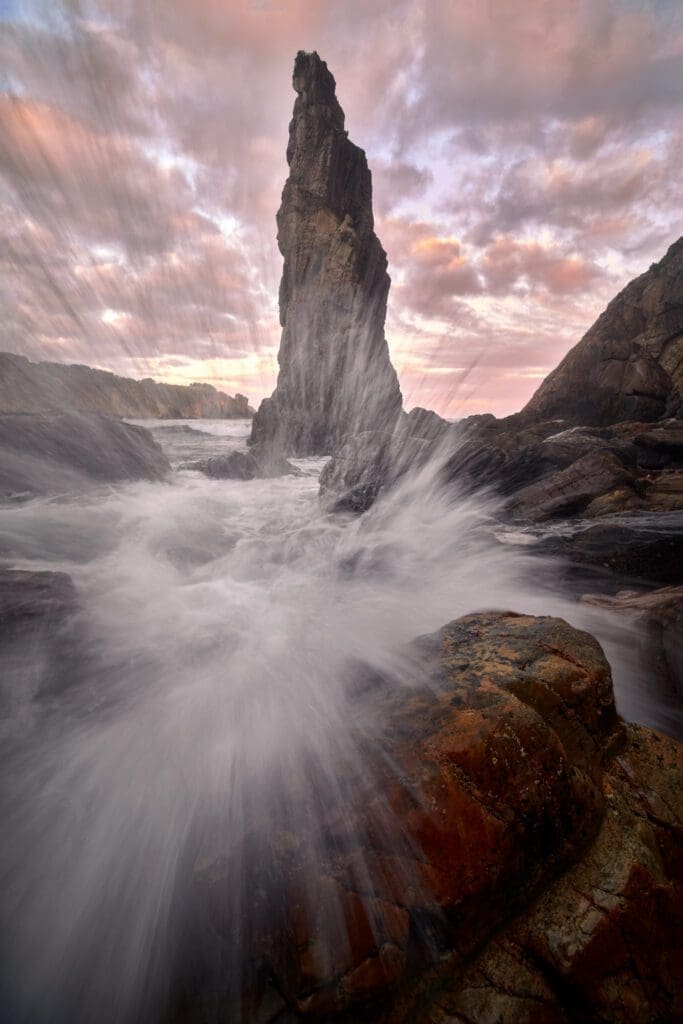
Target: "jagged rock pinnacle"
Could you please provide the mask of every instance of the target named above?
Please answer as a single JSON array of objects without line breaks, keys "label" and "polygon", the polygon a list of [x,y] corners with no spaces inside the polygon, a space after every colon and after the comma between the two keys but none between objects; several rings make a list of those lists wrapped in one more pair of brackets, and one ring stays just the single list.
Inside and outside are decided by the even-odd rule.
[{"label": "jagged rock pinnacle", "polygon": [[277,217],[279,248],[285,260],[279,294],[282,335],[278,359],[280,368],[275,393],[263,402],[254,420],[251,442],[277,447],[287,453],[300,455],[333,453],[345,435],[392,426],[401,411],[401,394],[383,333],[389,284],[386,255],[374,231],[371,176],[364,152],[347,138],[342,107],[337,102],[334,78],[317,53],[299,52],[294,63],[293,86],[297,96],[289,132],[287,158],[290,170]]}]

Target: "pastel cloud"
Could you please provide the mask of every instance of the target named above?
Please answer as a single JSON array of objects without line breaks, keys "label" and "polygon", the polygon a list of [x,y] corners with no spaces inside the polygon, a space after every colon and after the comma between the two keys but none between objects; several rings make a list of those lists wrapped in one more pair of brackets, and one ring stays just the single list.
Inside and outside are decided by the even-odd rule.
[{"label": "pastel cloud", "polygon": [[515,0],[492,7],[470,0],[385,0],[318,3],[314,0],[179,0],[69,0],[62,6],[35,0],[2,28],[0,50],[8,88],[0,101],[1,206],[4,316],[0,346],[41,358],[84,361],[125,372],[179,380],[205,378],[258,400],[271,389],[276,369],[278,257],[274,218],[286,172],[284,152],[293,96],[288,85],[295,50],[317,48],[335,74],[351,137],[366,148],[374,176],[377,229],[389,256],[392,279],[387,333],[408,404],[431,405],[446,414],[517,409],[621,285],[657,258],[682,228],[679,197],[682,156],[678,120],[683,90],[683,15],[668,2]]}]

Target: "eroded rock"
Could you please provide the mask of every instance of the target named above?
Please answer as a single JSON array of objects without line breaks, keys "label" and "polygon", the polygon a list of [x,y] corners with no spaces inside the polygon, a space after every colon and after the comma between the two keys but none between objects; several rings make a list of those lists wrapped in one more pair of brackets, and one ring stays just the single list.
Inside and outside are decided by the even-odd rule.
[{"label": "eroded rock", "polygon": [[[627,1022],[653,1019],[670,1006],[678,878],[673,841],[680,817],[680,748],[644,729],[625,730],[615,712],[609,669],[597,641],[560,620],[496,613],[466,616],[414,645],[415,665],[430,668],[421,685],[408,690],[381,679],[365,690],[354,709],[360,738],[359,759],[346,765],[343,787],[316,813],[322,816],[320,836],[310,846],[304,833],[279,831],[238,861],[252,898],[240,929],[227,894],[236,869],[234,841],[207,848],[195,860],[195,884],[211,969],[196,967],[195,989],[185,980],[183,1010],[174,1019],[189,1020],[193,1002],[225,982],[231,941],[253,965],[242,1005],[274,1007],[268,1020],[511,1021],[612,1019]],[[572,1016],[576,1008],[596,1007],[605,1016]],[[380,740],[367,725],[370,719],[380,727]],[[230,1005],[225,987],[221,1006]],[[576,1002],[566,999],[576,986]]]},{"label": "eroded rock", "polygon": [[344,127],[344,114],[336,98],[334,78],[317,53],[297,53],[292,83],[297,94],[290,129],[287,157],[290,169],[278,215],[278,244],[285,261],[280,288],[280,318],[283,329],[278,359],[280,368],[275,393],[261,404],[253,423],[251,442],[297,455],[332,454],[344,435],[390,429],[401,411],[401,394],[384,335],[389,280],[386,255],[374,231],[371,177],[364,152],[350,141]]}]

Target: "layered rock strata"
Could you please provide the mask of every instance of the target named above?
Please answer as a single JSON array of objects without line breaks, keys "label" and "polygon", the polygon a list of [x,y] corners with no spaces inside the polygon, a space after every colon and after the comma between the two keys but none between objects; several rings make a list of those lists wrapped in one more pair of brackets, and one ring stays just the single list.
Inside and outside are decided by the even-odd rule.
[{"label": "layered rock strata", "polygon": [[278,359],[280,369],[275,392],[261,404],[253,423],[252,441],[295,455],[329,454],[335,451],[345,435],[380,429],[391,429],[401,410],[401,395],[395,371],[391,365],[384,329],[389,280],[386,255],[374,231],[371,176],[364,152],[350,141],[344,126],[344,114],[336,98],[334,78],[317,53],[297,53],[292,84],[297,94],[289,134],[287,157],[290,170],[277,217],[279,248],[285,260],[280,289],[280,318],[283,329]]}]

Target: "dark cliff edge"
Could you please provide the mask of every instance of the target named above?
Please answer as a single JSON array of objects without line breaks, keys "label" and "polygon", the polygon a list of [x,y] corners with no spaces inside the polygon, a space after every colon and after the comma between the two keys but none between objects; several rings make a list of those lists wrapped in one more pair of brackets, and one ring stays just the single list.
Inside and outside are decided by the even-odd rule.
[{"label": "dark cliff edge", "polygon": [[454,425],[425,410],[414,410],[389,434],[371,433],[348,435],[321,476],[321,499],[326,509],[362,511],[409,470],[432,459],[440,463],[444,482],[467,491],[483,487],[495,489],[505,499],[505,516],[519,527],[560,520],[577,522],[577,531],[544,540],[544,550],[654,583],[680,583],[683,570],[683,239],[676,241],[660,261],[625,287],[520,412],[503,419],[478,414]]},{"label": "dark cliff edge", "polygon": [[59,411],[93,413],[123,418],[249,418],[253,413],[246,397],[238,394],[233,398],[202,382],[185,386],[160,383],[151,379],[135,380],[83,365],[42,362],[34,363],[22,356],[11,353],[0,353],[0,413],[42,413]]},{"label": "dark cliff edge", "polygon": [[336,98],[334,78],[317,53],[297,53],[292,84],[297,94],[289,134],[287,157],[290,170],[277,217],[279,248],[285,260],[280,289],[280,318],[283,329],[278,359],[280,369],[275,393],[262,403],[253,421],[252,443],[270,446],[292,455],[332,454],[346,434],[391,427],[401,413],[402,403],[398,380],[390,360],[384,329],[389,281],[386,255],[374,231],[371,176],[363,150],[351,142],[344,127],[344,114]]}]

